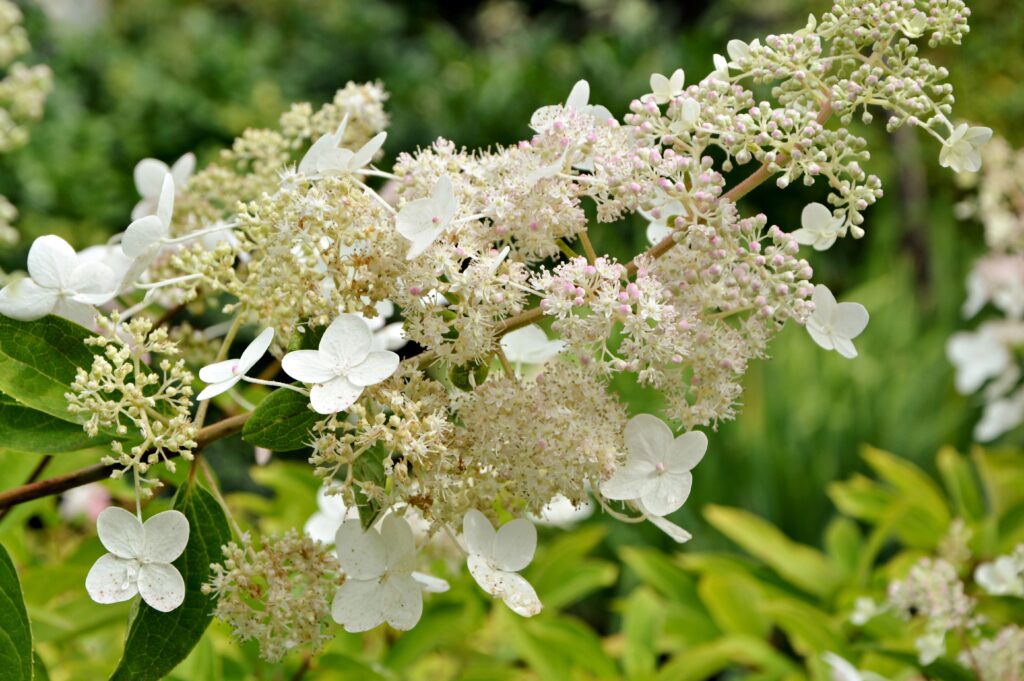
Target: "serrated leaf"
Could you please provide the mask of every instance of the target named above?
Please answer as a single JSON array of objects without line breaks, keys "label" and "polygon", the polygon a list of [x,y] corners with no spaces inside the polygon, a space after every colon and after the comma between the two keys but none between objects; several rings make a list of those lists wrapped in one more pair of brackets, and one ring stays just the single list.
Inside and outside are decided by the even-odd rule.
[{"label": "serrated leaf", "polygon": [[310,432],[314,424],[323,418],[309,407],[309,397],[289,389],[281,388],[274,391],[259,404],[243,428],[242,437],[247,443],[275,451],[292,451],[307,447],[311,440]]},{"label": "serrated leaf", "polygon": [[89,437],[81,426],[64,419],[60,419],[24,405],[8,395],[0,393],[0,449],[41,454],[51,454],[67,452],[108,444],[113,438],[108,435],[100,435],[95,438]]},{"label": "serrated leaf", "polygon": [[221,547],[232,539],[224,511],[210,494],[194,483],[180,488],[173,507],[182,512],[189,521],[190,531],[189,541],[184,553],[174,564],[181,573],[186,585],[185,600],[180,607],[168,613],[163,613],[142,604],[130,625],[121,662],[111,677],[111,681],[154,681],[163,677],[188,656],[209,625],[216,602],[215,597],[201,593],[201,586],[208,581],[211,572],[210,564],[222,560]]},{"label": "serrated leaf", "polygon": [[30,681],[33,677],[33,654],[31,629],[16,568],[5,548],[0,544],[0,681]]}]

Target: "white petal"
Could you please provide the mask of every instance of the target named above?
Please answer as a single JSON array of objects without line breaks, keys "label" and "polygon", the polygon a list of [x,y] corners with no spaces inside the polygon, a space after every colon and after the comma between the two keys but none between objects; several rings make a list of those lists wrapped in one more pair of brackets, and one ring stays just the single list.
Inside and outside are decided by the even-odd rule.
[{"label": "white petal", "polygon": [[815,286],[814,292],[812,296],[812,301],[815,305],[815,316],[821,319],[830,319],[833,311],[836,306],[836,300],[833,294],[826,286],[820,284]]},{"label": "white petal", "polygon": [[866,327],[870,318],[865,307],[859,303],[845,302],[837,305],[834,316],[833,327],[836,333],[848,339],[852,339],[858,336]]},{"label": "white petal", "polygon": [[395,373],[400,363],[400,357],[392,351],[375,351],[370,353],[364,361],[350,369],[346,375],[349,381],[355,386],[369,386],[382,382]]},{"label": "white petal", "polygon": [[536,325],[529,325],[505,335],[500,341],[502,349],[509,361],[513,363],[534,364],[542,364],[558,354],[564,347],[564,342],[559,340],[549,340],[543,329]]},{"label": "white petal", "polygon": [[458,201],[454,189],[452,179],[448,176],[441,176],[437,181],[432,189],[431,196],[436,205],[439,219],[441,224],[446,225],[450,223],[455,216],[458,210]]},{"label": "white petal", "polygon": [[842,356],[848,359],[854,359],[858,354],[852,341],[844,337],[833,335],[831,338],[835,350]]},{"label": "white petal", "polygon": [[131,213],[131,218],[133,221],[149,215],[154,215],[156,210],[157,204],[156,199],[145,198],[136,203]]},{"label": "white petal", "polygon": [[406,260],[411,260],[421,255],[434,243],[444,230],[443,227],[418,234],[410,238],[411,244],[406,256]]},{"label": "white petal", "polygon": [[577,109],[581,109],[589,103],[590,90],[588,81],[584,80],[579,80],[574,85],[566,101],[565,106],[569,108]]},{"label": "white petal", "polygon": [[291,377],[300,382],[310,384],[323,383],[331,380],[337,376],[336,369],[318,350],[298,350],[286,354],[282,360],[282,369]]},{"label": "white petal", "polygon": [[383,605],[382,599],[384,588],[376,579],[371,580],[348,579],[337,589],[332,606],[332,618],[349,633],[357,633],[371,630],[384,622]]},{"label": "white petal", "polygon": [[677,543],[684,543],[692,539],[692,535],[682,528],[663,517],[652,514],[643,504],[642,501],[636,501],[637,505],[642,514],[656,527],[665,533]]},{"label": "white petal", "polygon": [[85,587],[91,598],[97,603],[108,604],[126,601],[134,597],[138,592],[136,580],[129,577],[129,569],[135,565],[134,561],[126,560],[110,554],[105,554],[97,560],[90,570],[85,581]]},{"label": "white petal", "polygon": [[532,560],[537,544],[537,534],[535,526],[528,520],[521,518],[510,521],[502,526],[497,532],[494,543],[493,558],[495,564],[499,569],[514,572],[524,569]]},{"label": "white petal", "polygon": [[528,617],[538,614],[543,607],[533,588],[526,579],[516,573],[494,569],[485,558],[471,554],[467,561],[468,568],[474,579],[483,590],[491,595],[502,599],[508,607],[521,616]]},{"label": "white petal", "polygon": [[605,498],[616,500],[630,500],[639,498],[648,492],[655,484],[655,469],[647,462],[645,465],[631,464],[618,468],[611,477],[600,484],[600,491]]},{"label": "white petal", "polygon": [[271,326],[261,332],[246,348],[238,361],[239,369],[239,373],[244,374],[255,365],[266,352],[273,340],[274,336],[274,330]]},{"label": "white petal", "polygon": [[387,569],[393,573],[398,572],[411,573],[416,564],[416,547],[414,535],[407,521],[391,512],[381,521],[380,534],[384,547]]},{"label": "white petal", "polygon": [[331,414],[346,410],[353,405],[363,391],[363,387],[355,386],[343,376],[339,376],[325,383],[314,385],[310,391],[310,401],[314,411],[320,414]]},{"label": "white petal", "polygon": [[158,245],[160,241],[167,233],[164,223],[155,215],[150,215],[132,222],[125,231],[121,243],[122,249],[125,255],[131,258],[137,258],[143,255],[153,247]]},{"label": "white petal", "polygon": [[195,400],[198,402],[204,401],[228,391],[236,385],[241,379],[241,374],[220,382],[213,382],[208,385],[195,396]]},{"label": "white petal", "polygon": [[402,206],[395,218],[396,228],[399,234],[408,239],[413,241],[428,234],[439,234],[446,226],[441,219],[441,211],[438,203],[432,196],[411,201]]},{"label": "white petal", "polygon": [[77,257],[73,248],[61,238],[55,235],[48,235],[35,239],[29,251],[27,265],[28,272],[36,283],[43,287],[61,289],[69,279],[71,273],[77,265]]},{"label": "white petal", "polygon": [[155,199],[159,197],[163,178],[170,170],[164,162],[151,158],[146,158],[137,163],[134,169],[134,180],[136,188],[141,197],[148,199]]},{"label": "white petal", "polygon": [[628,421],[625,429],[624,438],[628,451],[630,463],[637,461],[646,461],[655,464],[663,462],[674,439],[671,429],[660,419],[650,414],[638,414]]},{"label": "white petal", "polygon": [[447,592],[450,587],[449,583],[445,580],[425,573],[413,571],[410,576],[419,583],[423,591],[431,593],[440,593]]},{"label": "white petal", "polygon": [[412,629],[418,622],[422,614],[423,606],[422,589],[420,583],[410,576],[392,575],[382,584],[381,603],[385,619],[389,625],[398,630],[406,631]]},{"label": "white petal", "polygon": [[175,197],[175,191],[174,178],[169,172],[163,178],[160,196],[157,207],[156,215],[164,226],[165,230],[169,230],[173,213]]},{"label": "white petal", "polygon": [[145,536],[142,524],[134,514],[120,507],[110,506],[102,511],[97,519],[97,532],[104,547],[113,554],[121,558],[132,559],[142,556],[145,545]]},{"label": "white petal", "polygon": [[59,295],[56,289],[42,287],[27,277],[12,282],[0,290],[0,314],[21,321],[31,321],[42,317],[52,312],[57,302]]},{"label": "white petal", "polygon": [[467,549],[470,554],[476,554],[491,558],[494,547],[496,533],[490,522],[484,514],[475,509],[471,509],[464,515],[463,530],[464,539],[467,545]]},{"label": "white petal", "polygon": [[179,190],[183,189],[196,168],[196,158],[193,152],[188,152],[180,157],[173,165],[170,170],[173,179],[176,187]]},{"label": "white petal", "polygon": [[330,546],[335,543],[335,537],[342,523],[338,518],[331,514],[328,514],[321,511],[316,511],[306,522],[304,528],[304,532],[314,540]]},{"label": "white petal", "polygon": [[669,446],[669,454],[665,461],[666,469],[670,471],[690,471],[700,462],[707,450],[708,440],[705,434],[700,431],[689,431],[675,439]]},{"label": "white petal", "polygon": [[233,359],[226,360],[202,367],[198,373],[199,379],[205,383],[211,384],[220,383],[241,377],[233,370],[239,366],[239,360]]},{"label": "white petal", "polygon": [[87,328],[92,328],[95,316],[95,308],[88,304],[77,302],[70,298],[58,296],[53,309],[52,314],[65,318]]},{"label": "white petal", "polygon": [[801,224],[803,228],[811,232],[819,233],[830,228],[833,218],[833,214],[826,206],[820,203],[811,203],[804,208],[801,214]]},{"label": "white petal", "polygon": [[319,344],[319,350],[325,358],[349,367],[354,367],[366,359],[373,345],[373,335],[366,322],[362,317],[354,314],[341,314],[327,328]]},{"label": "white petal", "polygon": [[144,601],[151,607],[161,612],[169,612],[177,608],[183,603],[185,595],[185,585],[181,574],[176,568],[168,563],[159,562],[145,564],[140,568],[138,578],[138,590]]},{"label": "white petal", "polygon": [[190,535],[190,527],[187,519],[181,512],[174,510],[169,510],[157,514],[147,519],[143,526],[145,537],[144,556],[148,561],[163,563],[170,563],[177,559],[184,551]]},{"label": "white petal", "polygon": [[369,580],[377,579],[383,575],[387,567],[385,547],[380,535],[372,529],[364,532],[359,520],[348,520],[343,523],[336,533],[335,542],[339,562],[347,577],[356,580],[364,579]]},{"label": "white petal", "polygon": [[656,477],[654,483],[641,497],[644,506],[649,509],[652,514],[660,516],[665,516],[679,509],[685,502],[689,495],[692,485],[692,475],[688,472],[680,474],[672,474],[666,473]]},{"label": "white petal", "polygon": [[95,305],[106,303],[115,295],[118,282],[112,269],[102,262],[84,262],[79,264],[71,271],[67,286],[70,290],[75,292],[74,301]]},{"label": "white petal", "polygon": [[357,170],[362,168],[370,162],[383,145],[387,136],[387,132],[380,132],[360,148],[348,161],[348,168],[351,170]]},{"label": "white petal", "polygon": [[320,161],[328,154],[337,149],[338,140],[331,134],[325,134],[316,140],[301,160],[298,167],[298,172],[309,177],[317,174]]}]

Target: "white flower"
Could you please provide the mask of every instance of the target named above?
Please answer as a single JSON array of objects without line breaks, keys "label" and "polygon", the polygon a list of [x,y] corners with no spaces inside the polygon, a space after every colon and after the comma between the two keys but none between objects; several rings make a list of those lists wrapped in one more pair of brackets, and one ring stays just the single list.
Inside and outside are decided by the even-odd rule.
[{"label": "white flower", "polygon": [[918,658],[921,665],[929,665],[941,656],[945,654],[946,650],[945,643],[945,633],[941,632],[930,632],[916,639],[914,643],[918,651]]},{"label": "white flower", "polygon": [[557,494],[542,508],[538,517],[530,516],[537,524],[562,528],[567,528],[590,517],[593,513],[594,507],[590,499],[585,497],[579,505],[575,504],[572,500],[561,494]]},{"label": "white flower", "polygon": [[996,596],[1012,595],[1013,596],[1024,597],[1024,576],[1020,573],[1024,572],[1024,567],[1012,556],[999,556],[995,561],[979,565],[975,570],[974,579],[988,594]]},{"label": "white flower", "polygon": [[36,239],[29,251],[27,265],[29,277],[16,280],[0,290],[0,314],[22,321],[31,321],[53,313],[86,326],[92,325],[95,305],[105,303],[113,297],[115,288],[115,275],[109,267],[99,262],[81,260],[70,245],[58,236],[48,235]]},{"label": "white flower", "polygon": [[727,43],[727,52],[731,61],[729,66],[738,69],[741,62],[749,58],[752,50],[760,47],[759,39],[755,39],[749,43],[737,39],[731,40]]},{"label": "white flower", "polygon": [[657,104],[663,104],[667,103],[672,99],[681,95],[684,91],[685,75],[683,69],[677,69],[672,73],[671,77],[667,77],[659,73],[654,73],[650,77],[651,96]]},{"label": "white flower", "polygon": [[449,585],[443,580],[414,572],[416,557],[415,540],[408,522],[391,513],[382,520],[379,533],[371,528],[364,532],[358,520],[346,520],[337,531],[335,539],[339,562],[345,574],[345,582],[337,589],[332,606],[333,619],[351,633],[367,631],[385,622],[397,630],[408,630],[415,626],[422,614],[422,591],[446,591]]},{"label": "white flower", "polygon": [[345,410],[357,400],[364,388],[384,381],[398,369],[399,356],[389,351],[373,351],[373,335],[365,320],[354,314],[342,314],[328,326],[319,344],[319,350],[300,350],[291,352],[284,356],[281,366],[287,374],[298,381],[313,385],[310,396],[313,409],[319,414],[330,414]]},{"label": "white flower", "polygon": [[862,626],[882,612],[873,599],[869,597],[860,597],[855,600],[854,609],[849,618],[850,622],[857,626]]},{"label": "white flower", "polygon": [[812,298],[815,308],[807,322],[806,327],[813,340],[825,350],[835,350],[844,357],[852,359],[858,355],[852,342],[866,327],[870,316],[864,306],[857,303],[846,302],[838,304],[830,290],[823,285],[816,285]]},{"label": "white flower", "polygon": [[641,513],[646,519],[677,543],[684,543],[693,538],[689,532],[662,516],[651,513],[644,505],[642,501],[636,500],[634,502]]},{"label": "white flower", "polygon": [[183,553],[189,539],[189,523],[180,511],[171,510],[154,515],[143,524],[135,515],[119,507],[112,506],[100,513],[97,522],[97,531],[102,544],[109,552],[97,560],[86,577],[86,588],[93,601],[105,604],[126,601],[139,594],[148,605],[162,612],[169,612],[181,605],[185,596],[185,585],[181,574],[171,563]]},{"label": "white flower", "polygon": [[110,268],[113,273],[115,283],[113,296],[129,291],[132,287],[133,281],[128,281],[127,276],[133,268],[134,260],[126,255],[118,244],[102,244],[88,247],[78,253],[79,262],[98,262]]},{"label": "white flower", "polygon": [[521,518],[508,522],[496,532],[488,519],[476,509],[469,509],[464,518],[463,532],[468,552],[467,566],[472,576],[482,589],[496,598],[501,598],[508,607],[521,616],[528,617],[538,614],[543,606],[531,584],[517,573],[529,565],[535,552],[537,539],[536,530],[531,521]]},{"label": "white flower", "polygon": [[922,12],[917,12],[910,19],[906,19],[900,23],[900,29],[907,37],[912,39],[920,37],[924,32],[928,25],[928,16]]},{"label": "white flower", "polygon": [[238,359],[229,359],[202,367],[198,373],[200,380],[208,384],[196,397],[197,401],[207,400],[228,390],[238,383],[266,352],[273,340],[274,334],[273,328],[267,328],[256,337],[246,348]]},{"label": "white flower", "polygon": [[583,115],[591,117],[596,122],[604,122],[615,118],[605,106],[589,104],[590,88],[587,80],[579,80],[573,87],[564,105],[545,106],[535,111],[531,117],[530,126],[533,130],[542,133],[549,129],[562,114],[565,109],[577,112]]},{"label": "white flower", "polygon": [[396,226],[399,233],[412,243],[406,259],[412,259],[423,253],[449,226],[457,213],[459,205],[450,176],[441,176],[432,189],[430,196],[408,202],[401,208],[396,217]]},{"label": "white flower", "polygon": [[977,390],[989,379],[998,376],[1011,367],[1011,356],[1007,349],[994,334],[988,332],[984,325],[976,332],[956,332],[947,340],[946,353],[949,360],[956,368],[955,386],[960,394],[970,394]]},{"label": "white flower", "polygon": [[157,254],[163,240],[169,237],[175,199],[175,184],[171,173],[166,173],[163,178],[162,186],[155,214],[144,216],[133,221],[126,229],[122,237],[121,244],[124,254],[147,266]]},{"label": "white flower", "polygon": [[676,231],[673,223],[677,216],[687,216],[687,211],[679,200],[667,200],[649,211],[639,210],[640,214],[649,221],[646,231],[646,237],[651,246],[658,243]]},{"label": "white flower", "polygon": [[322,136],[310,147],[298,166],[299,172],[309,177],[335,175],[356,172],[368,164],[383,145],[387,136],[386,132],[379,133],[363,145],[359,150],[354,152],[341,146],[348,119],[347,113],[335,133],[329,133]]},{"label": "white flower", "polygon": [[725,81],[729,81],[729,63],[723,55],[715,54],[713,56],[713,62],[715,69],[707,76],[712,79]]},{"label": "white flower", "polygon": [[651,414],[638,414],[627,423],[624,436],[628,452],[626,464],[615,471],[612,477],[602,483],[600,488],[605,497],[616,500],[638,500],[648,514],[655,516],[665,516],[681,507],[689,495],[692,484],[691,470],[700,462],[707,449],[708,439],[701,431],[690,431],[675,439],[670,428],[661,420]]},{"label": "white flower", "polygon": [[371,318],[364,318],[373,334],[373,351],[388,350],[398,350],[408,343],[404,333],[403,325],[400,321],[389,324],[385,321],[395,313],[394,304],[387,300],[374,304],[377,315]]},{"label": "white flower", "polygon": [[980,442],[988,442],[1015,428],[1024,421],[1024,387],[1012,395],[989,402],[985,407],[981,418],[974,428],[974,438]]},{"label": "white flower", "polygon": [[843,217],[834,217],[832,213],[825,205],[818,203],[811,203],[804,208],[801,215],[801,221],[802,227],[791,234],[801,245],[811,245],[817,251],[823,251],[828,249],[833,245],[842,229],[844,222]]},{"label": "white flower", "polygon": [[969,126],[965,124],[959,124],[952,132],[949,137],[943,144],[939,157],[939,162],[942,167],[948,167],[957,172],[977,172],[981,167],[982,163],[980,148],[992,138],[992,129],[985,127]]},{"label": "white flower", "polygon": [[341,495],[326,495],[326,488],[322,486],[318,491],[316,496],[318,509],[306,522],[304,528],[305,533],[315,540],[328,545],[334,544],[336,535],[341,526],[345,521],[358,518],[358,509],[347,507]]},{"label": "white flower", "polygon": [[182,156],[169,168],[165,162],[151,158],[142,159],[134,168],[134,178],[136,189],[142,198],[133,209],[131,216],[133,221],[156,213],[165,175],[170,174],[178,191],[184,189],[196,166],[196,156],[190,152]]},{"label": "white flower", "polygon": [[827,652],[823,654],[822,658],[832,669],[832,681],[887,681],[885,678],[872,672],[861,672],[848,661],[832,652]]},{"label": "white flower", "polygon": [[500,341],[501,348],[509,362],[516,364],[543,364],[561,352],[565,345],[564,340],[550,340],[540,326],[530,325],[506,334]]}]

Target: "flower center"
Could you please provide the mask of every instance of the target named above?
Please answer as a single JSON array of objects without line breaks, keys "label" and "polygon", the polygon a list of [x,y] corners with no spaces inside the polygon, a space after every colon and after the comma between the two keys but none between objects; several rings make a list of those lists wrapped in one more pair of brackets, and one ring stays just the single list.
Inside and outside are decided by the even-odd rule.
[{"label": "flower center", "polygon": [[664,463],[660,462],[659,462],[655,464],[655,470],[658,475],[661,475],[665,473],[665,467]]}]

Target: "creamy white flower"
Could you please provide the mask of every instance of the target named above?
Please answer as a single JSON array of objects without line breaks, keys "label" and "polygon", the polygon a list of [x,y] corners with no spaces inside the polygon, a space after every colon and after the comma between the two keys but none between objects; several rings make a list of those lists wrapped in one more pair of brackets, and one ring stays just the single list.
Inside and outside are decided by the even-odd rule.
[{"label": "creamy white flower", "polygon": [[862,626],[882,612],[879,607],[871,597],[860,597],[855,600],[854,609],[849,618],[851,623],[857,626]]},{"label": "creamy white flower", "polygon": [[449,585],[443,580],[414,572],[416,561],[415,539],[408,523],[399,516],[390,513],[381,521],[379,532],[371,528],[364,532],[358,520],[346,520],[337,531],[335,541],[339,562],[345,574],[345,582],[337,589],[332,606],[332,616],[347,632],[354,633],[368,631],[385,622],[397,630],[409,630],[415,626],[422,614],[422,591],[446,591]]},{"label": "creamy white flower", "polygon": [[918,659],[921,665],[928,665],[946,653],[945,642],[945,636],[943,632],[930,632],[914,640],[915,646],[918,651]]},{"label": "creamy white flower", "polygon": [[997,557],[995,561],[981,564],[976,569],[974,575],[976,583],[984,589],[988,594],[998,596],[1010,595],[1024,597],[1024,567],[1011,555]]},{"label": "creamy white flower", "polygon": [[558,494],[551,499],[541,510],[540,514],[535,517],[531,515],[531,519],[537,524],[562,528],[568,528],[588,518],[593,514],[594,506],[589,498],[584,498],[578,506],[572,500],[562,494]]},{"label": "creamy white flower", "polygon": [[115,293],[115,275],[109,267],[102,263],[88,260],[83,262],[67,242],[54,234],[36,238],[29,251],[27,265],[29,277],[16,280],[0,290],[0,314],[22,321],[31,321],[50,314],[59,315],[87,327],[93,323],[94,306],[109,301]]},{"label": "creamy white flower", "polygon": [[701,460],[707,449],[708,439],[701,431],[690,431],[675,439],[670,428],[658,418],[649,414],[638,414],[627,423],[624,436],[628,453],[626,464],[615,471],[612,477],[602,483],[600,489],[605,497],[616,500],[638,500],[650,515],[665,516],[681,507],[688,497],[692,486],[692,470]]},{"label": "creamy white flower", "polygon": [[922,12],[917,12],[914,16],[901,22],[900,27],[901,31],[909,38],[914,39],[920,37],[924,32],[928,25],[928,16]]},{"label": "creamy white flower", "polygon": [[565,345],[565,341],[549,339],[542,328],[534,324],[516,330],[505,335],[500,342],[501,348],[509,362],[516,364],[543,364],[561,352]]},{"label": "creamy white flower", "polygon": [[982,326],[975,332],[955,332],[946,343],[946,356],[956,368],[955,386],[960,394],[969,394],[979,389],[986,381],[999,375],[1011,367],[1011,356],[1004,344],[993,334],[986,331],[986,327]]},{"label": "creamy white flower", "polygon": [[638,509],[644,517],[656,527],[667,535],[674,541],[678,543],[684,543],[692,539],[692,534],[664,517],[650,512],[644,505],[641,500],[635,500],[634,502]]},{"label": "creamy white flower", "polygon": [[282,368],[292,378],[313,386],[310,393],[311,404],[317,413],[330,414],[345,410],[356,401],[365,387],[380,383],[392,375],[398,369],[399,357],[391,351],[373,351],[373,335],[365,320],[354,314],[342,314],[329,325],[320,341],[318,350],[299,350],[288,353],[282,360]]},{"label": "creamy white flower", "polygon": [[648,97],[652,97],[657,104],[666,104],[672,99],[682,94],[684,90],[685,76],[683,69],[677,69],[672,73],[671,77],[667,77],[659,73],[655,73],[650,76],[650,81],[651,93]]},{"label": "creamy white flower", "polygon": [[829,289],[823,285],[816,285],[812,298],[815,308],[807,322],[806,327],[813,340],[825,350],[835,350],[844,357],[852,359],[858,355],[851,339],[856,337],[866,328],[869,318],[866,308],[862,305],[850,302],[838,303]]},{"label": "creamy white flower", "polygon": [[494,597],[501,598],[508,607],[521,616],[528,617],[538,614],[542,610],[542,605],[532,585],[518,573],[529,565],[534,555],[537,541],[536,529],[530,521],[520,518],[508,522],[496,532],[488,519],[476,509],[469,509],[464,518],[463,532],[468,554],[467,565],[471,574],[480,587]]},{"label": "creamy white flower", "polygon": [[862,672],[855,667],[848,661],[832,652],[827,652],[823,654],[822,658],[832,669],[832,681],[887,681],[885,678],[872,672]]},{"label": "creamy white flower", "polygon": [[978,442],[989,442],[1024,423],[1024,387],[1009,396],[992,401],[985,405],[982,417],[975,426],[974,437]]},{"label": "creamy white flower", "polygon": [[104,510],[97,519],[97,530],[101,542],[109,552],[97,560],[86,577],[86,588],[93,601],[105,604],[126,601],[139,594],[148,605],[161,612],[169,612],[181,605],[185,596],[185,585],[181,574],[171,563],[183,553],[189,539],[189,525],[185,515],[174,510],[156,514],[143,523],[133,514],[119,507],[112,506]]},{"label": "creamy white flower", "polygon": [[169,237],[175,200],[175,183],[172,175],[168,173],[163,176],[162,186],[155,214],[148,215],[134,220],[126,229],[122,237],[121,246],[125,255],[147,265],[156,255],[163,241]]},{"label": "creamy white flower", "polygon": [[363,145],[359,150],[354,152],[341,146],[348,119],[347,113],[336,131],[322,136],[310,147],[298,166],[298,171],[308,177],[335,175],[357,172],[371,162],[376,153],[382,148],[387,136],[386,132],[379,133]]},{"label": "creamy white flower", "polygon": [[939,157],[939,162],[942,167],[948,167],[957,172],[977,172],[981,167],[982,162],[980,148],[992,138],[992,130],[986,127],[970,126],[966,124],[959,124],[952,132],[949,137],[943,144]]},{"label": "creamy white flower", "polygon": [[318,509],[306,522],[304,528],[305,533],[315,540],[328,545],[334,544],[336,535],[339,529],[345,521],[354,519],[358,520],[358,508],[348,508],[340,494],[332,495],[327,495],[325,487],[321,486],[316,495]]},{"label": "creamy white flower", "polygon": [[430,196],[408,202],[401,208],[396,217],[396,227],[398,232],[412,243],[406,257],[410,260],[420,255],[448,228],[458,211],[459,205],[454,189],[451,178],[447,176],[441,176],[432,189]]},{"label": "creamy white flower", "polygon": [[674,224],[670,224],[678,217],[687,215],[687,211],[679,200],[667,200],[649,211],[639,210],[640,214],[649,221],[646,231],[646,238],[651,245],[659,243],[675,231]]},{"label": "creamy white flower", "polygon": [[103,244],[88,247],[78,253],[79,262],[99,262],[110,268],[114,276],[116,290],[113,295],[117,295],[130,291],[134,282],[127,281],[127,277],[132,268],[134,260],[126,255],[118,244]]},{"label": "creamy white flower", "polygon": [[199,379],[209,385],[196,396],[197,401],[209,399],[230,389],[240,381],[253,366],[260,360],[272,343],[274,335],[274,328],[267,328],[256,337],[246,348],[238,359],[229,359],[202,367],[198,373]]},{"label": "creamy white flower", "polygon": [[727,54],[732,61],[729,64],[730,67],[738,69],[740,62],[750,57],[751,51],[760,47],[759,39],[755,39],[749,43],[736,39],[730,40],[727,44]]},{"label": "creamy white flower", "polygon": [[131,216],[133,221],[156,213],[165,175],[171,174],[177,191],[183,190],[194,171],[196,164],[196,156],[190,152],[180,157],[171,167],[159,160],[151,158],[144,159],[135,166],[134,173],[134,182],[141,199],[133,209]]},{"label": "creamy white flower", "polygon": [[604,122],[615,118],[605,106],[589,104],[590,88],[587,80],[579,80],[573,87],[564,105],[545,106],[535,111],[530,120],[530,127],[537,132],[544,132],[550,128],[563,112],[565,108],[593,118],[596,122]]},{"label": "creamy white flower", "polygon": [[729,81],[729,69],[730,65],[726,58],[718,54],[713,54],[713,60],[714,70],[707,76],[712,79],[725,81]]},{"label": "creamy white flower", "polygon": [[813,246],[814,250],[821,251],[827,250],[833,245],[842,229],[844,222],[843,217],[835,217],[825,205],[818,203],[811,203],[804,208],[801,215],[801,228],[791,233],[799,244]]}]

